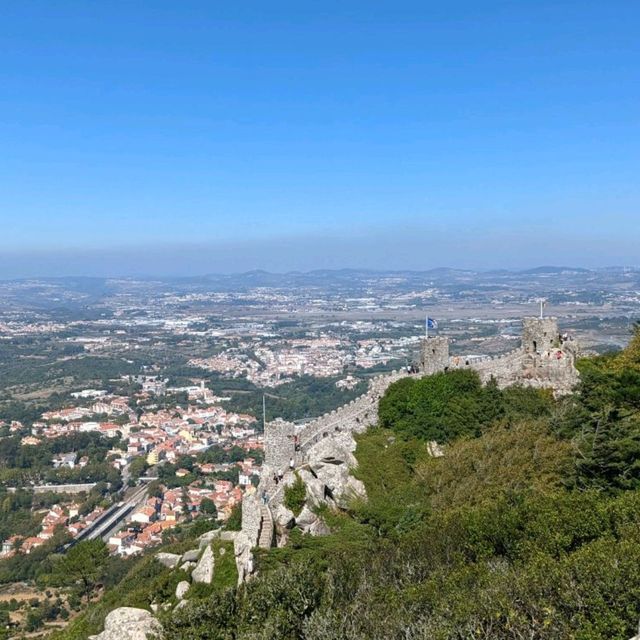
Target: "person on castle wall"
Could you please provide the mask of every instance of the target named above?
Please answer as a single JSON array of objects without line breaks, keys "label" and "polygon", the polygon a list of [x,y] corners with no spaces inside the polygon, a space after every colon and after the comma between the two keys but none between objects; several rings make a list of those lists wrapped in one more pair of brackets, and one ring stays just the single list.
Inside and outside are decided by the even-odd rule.
[{"label": "person on castle wall", "polygon": [[277,486],[279,482],[279,477],[278,473],[274,473],[273,476],[273,480],[275,485]]},{"label": "person on castle wall", "polygon": [[266,505],[268,501],[268,496],[266,490],[263,490],[262,493],[261,498],[263,505]]},{"label": "person on castle wall", "polygon": [[279,469],[277,473],[278,481],[279,482],[283,480],[284,474],[282,470],[283,469]]},{"label": "person on castle wall", "polygon": [[292,472],[295,468],[295,461],[293,457],[291,457],[289,463],[289,468]]}]

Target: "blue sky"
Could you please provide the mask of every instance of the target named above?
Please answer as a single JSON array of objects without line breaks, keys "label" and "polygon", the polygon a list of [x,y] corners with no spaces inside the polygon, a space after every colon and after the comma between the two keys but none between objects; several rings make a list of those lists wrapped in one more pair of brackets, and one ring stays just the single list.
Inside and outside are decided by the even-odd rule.
[{"label": "blue sky", "polygon": [[22,0],[0,3],[0,276],[78,273],[193,273],[264,268],[278,270],[335,267],[428,268],[442,265],[487,268],[571,263],[589,266],[640,263],[640,3],[630,1],[410,2],[255,2]]}]

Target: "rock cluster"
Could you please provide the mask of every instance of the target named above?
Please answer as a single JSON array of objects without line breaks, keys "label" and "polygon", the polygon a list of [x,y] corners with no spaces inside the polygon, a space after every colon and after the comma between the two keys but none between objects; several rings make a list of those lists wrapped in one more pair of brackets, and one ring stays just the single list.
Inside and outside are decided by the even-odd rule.
[{"label": "rock cluster", "polygon": [[212,583],[214,573],[215,563],[214,555],[211,546],[207,546],[191,574],[192,581],[201,583],[210,584]]},{"label": "rock cluster", "polygon": [[190,550],[186,552],[182,555],[182,561],[185,562],[197,562],[199,558],[200,554],[200,550],[198,549],[193,549],[195,550]]},{"label": "rock cluster", "polygon": [[151,640],[155,634],[161,633],[161,625],[153,616],[150,612],[143,609],[128,607],[122,607],[112,611],[107,615],[103,632],[97,635],[90,637],[90,640]]},{"label": "rock cluster", "polygon": [[[198,547],[187,551],[181,555],[163,552],[157,553],[155,558],[163,565],[171,569],[179,568],[190,576],[190,580],[181,580],[176,587],[175,596],[178,601],[176,609],[186,605],[185,598],[193,583],[212,584],[215,571],[215,556],[211,544],[214,540],[219,539],[231,542],[239,532],[222,532],[218,529],[202,534],[198,540]],[[171,608],[170,603],[160,604],[156,603],[151,606],[154,611]],[[220,548],[220,555],[224,554],[225,550]]]},{"label": "rock cluster", "polygon": [[[215,571],[215,555],[211,544],[214,540],[235,541],[241,532],[224,531],[218,529],[204,533],[198,540],[198,547],[181,554],[160,552],[155,555],[156,560],[164,566],[172,570],[179,569],[190,575],[190,579],[181,580],[176,586],[175,596],[178,601],[175,607],[169,602],[151,604],[151,608],[154,613],[162,611],[176,610],[186,605],[188,593],[194,583],[212,584]],[[104,629],[100,634],[91,637],[90,640],[150,640],[160,636],[162,629],[159,621],[147,610],[129,607],[121,607],[108,614],[105,620]],[[220,555],[225,554],[225,548],[219,550]]]},{"label": "rock cluster", "polygon": [[[354,499],[367,499],[364,484],[350,473],[357,463],[353,453],[356,445],[352,435],[345,432],[320,441],[310,448],[308,455],[308,462],[295,472],[304,483],[306,490],[306,501],[300,513],[296,515],[282,503],[272,504],[271,508],[276,532],[277,546],[284,546],[288,539],[290,530],[296,527],[306,534],[317,536],[330,534],[328,526],[316,512],[319,507],[328,506],[333,509],[346,509]],[[287,473],[284,480],[285,487],[295,483],[295,474]]]},{"label": "rock cluster", "polygon": [[238,583],[240,584],[249,576],[254,572],[252,549],[254,545],[248,535],[245,531],[240,531],[234,540],[234,550],[236,565],[238,573]]},{"label": "rock cluster", "polygon": [[178,566],[181,560],[182,556],[176,554],[161,552],[156,554],[156,559],[167,568],[173,569]]},{"label": "rock cluster", "polygon": [[182,600],[190,588],[190,583],[185,580],[180,581],[176,587],[175,595],[178,600]]}]

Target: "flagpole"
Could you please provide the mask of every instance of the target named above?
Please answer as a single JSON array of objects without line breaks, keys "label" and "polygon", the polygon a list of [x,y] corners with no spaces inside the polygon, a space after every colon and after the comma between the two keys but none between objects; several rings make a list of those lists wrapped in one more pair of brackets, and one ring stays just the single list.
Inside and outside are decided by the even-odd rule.
[{"label": "flagpole", "polygon": [[429,323],[428,320],[428,315],[426,316],[425,325],[425,336],[428,340],[429,335],[428,334]]}]

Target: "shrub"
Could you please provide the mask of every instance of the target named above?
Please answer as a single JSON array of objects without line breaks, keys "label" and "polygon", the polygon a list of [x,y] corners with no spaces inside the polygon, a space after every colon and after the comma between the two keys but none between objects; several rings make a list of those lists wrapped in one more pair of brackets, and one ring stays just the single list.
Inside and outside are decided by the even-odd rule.
[{"label": "shrub", "polygon": [[306,498],[306,488],[304,483],[296,472],[296,478],[294,483],[290,486],[285,487],[284,494],[284,505],[293,512],[295,516],[299,515],[304,506]]}]

